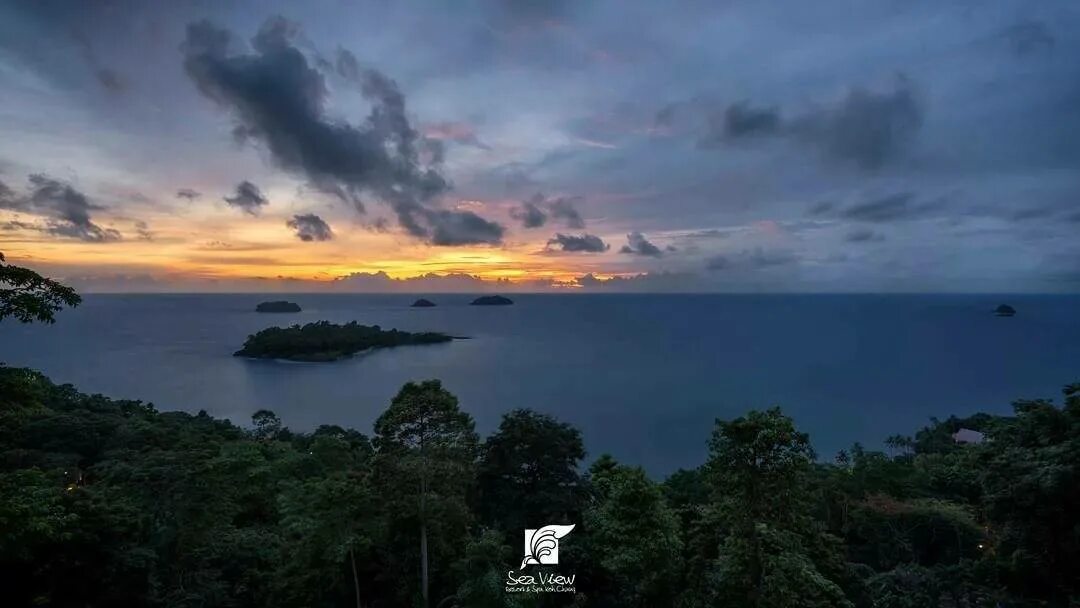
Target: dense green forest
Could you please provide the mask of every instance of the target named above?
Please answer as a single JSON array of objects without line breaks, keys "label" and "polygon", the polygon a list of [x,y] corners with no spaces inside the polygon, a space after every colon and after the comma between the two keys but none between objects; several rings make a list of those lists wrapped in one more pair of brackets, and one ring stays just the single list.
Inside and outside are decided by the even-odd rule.
[{"label": "dense green forest", "polygon": [[[827,464],[815,460],[808,441],[778,409],[715,424],[708,462],[657,483],[637,467],[601,456],[583,473],[584,447],[578,430],[536,412],[511,410],[494,433],[480,442],[470,417],[436,381],[405,385],[377,422],[372,436],[330,425],[306,434],[291,432],[270,412],[258,412],[246,429],[201,413],[159,412],[147,404],[86,395],[25,369],[0,368],[0,582],[11,605],[94,606],[413,606],[422,603],[421,534],[426,538],[429,606],[998,606],[1074,605],[1080,597],[1080,478],[1080,386],[1067,389],[1064,409],[1043,401],[1018,402],[1015,417],[979,416],[935,423],[910,438],[893,438],[894,456],[855,446]],[[563,542],[560,572],[575,572],[577,594],[505,594],[504,579],[520,564],[522,530],[552,522],[576,523],[576,531]],[[957,445],[950,434],[961,426],[983,429],[990,439],[980,445]]]},{"label": "dense green forest", "polygon": [[[1063,405],[1040,400],[1016,402],[1014,415],[937,420],[911,437],[889,437],[886,453],[855,445],[830,460],[814,454],[809,440],[781,410],[756,411],[700,430],[710,456],[701,466],[656,481],[639,468],[602,455],[588,462],[580,431],[541,413],[510,408],[495,431],[481,440],[465,407],[436,381],[406,384],[379,417],[371,433],[325,425],[307,434],[290,431],[272,412],[259,411],[245,428],[203,413],[161,412],[142,402],[115,400],[56,385],[32,370],[0,367],[0,582],[4,606],[494,607],[499,606],[664,607],[871,607],[1078,606],[1080,588],[1080,385],[1065,387]],[[507,575],[521,565],[523,530],[552,523],[577,525],[560,547],[560,564],[532,569],[574,575],[576,593],[506,593]],[[23,299],[18,308],[48,322],[61,306]],[[959,444],[951,436],[961,427],[985,433],[982,443]],[[39,283],[29,294],[63,287]]]},{"label": "dense green forest", "polygon": [[273,327],[262,330],[248,337],[243,347],[234,354],[238,356],[257,358],[284,359],[299,361],[331,361],[351,356],[366,349],[451,342],[452,337],[442,333],[430,332],[412,333],[395,329],[385,330],[378,326],[367,326],[352,322],[341,325],[323,321],[294,326],[282,328]]}]

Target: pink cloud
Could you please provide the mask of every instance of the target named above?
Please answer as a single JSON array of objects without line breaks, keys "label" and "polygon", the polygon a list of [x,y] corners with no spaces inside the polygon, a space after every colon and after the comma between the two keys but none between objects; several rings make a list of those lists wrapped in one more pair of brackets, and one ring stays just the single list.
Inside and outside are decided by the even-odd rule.
[{"label": "pink cloud", "polygon": [[451,141],[458,144],[471,146],[486,150],[490,150],[489,146],[483,143],[478,137],[473,126],[464,122],[437,122],[420,125],[421,132],[426,138],[442,141]]}]

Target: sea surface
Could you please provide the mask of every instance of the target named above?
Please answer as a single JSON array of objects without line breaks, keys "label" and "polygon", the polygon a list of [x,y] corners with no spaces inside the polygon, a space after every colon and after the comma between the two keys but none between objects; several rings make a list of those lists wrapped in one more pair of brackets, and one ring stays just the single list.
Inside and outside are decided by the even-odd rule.
[{"label": "sea surface", "polygon": [[[1008,414],[1013,398],[1058,397],[1063,384],[1080,380],[1080,296],[916,295],[514,295],[515,306],[474,308],[468,295],[426,295],[438,303],[436,308],[409,308],[416,295],[287,295],[305,309],[300,314],[255,314],[256,303],[282,295],[87,295],[82,306],[59,313],[56,325],[20,325],[10,320],[0,323],[0,362],[41,370],[58,383],[72,383],[83,391],[152,402],[159,409],[203,410],[245,425],[257,408],[273,409],[294,430],[309,430],[322,423],[350,426],[366,432],[405,381],[438,378],[457,396],[484,436],[495,428],[504,411],[531,407],[580,427],[591,459],[606,452],[659,476],[704,462],[714,420],[736,417],[751,409],[779,405],[808,433],[822,459],[858,441],[877,448],[892,433],[912,434],[931,418],[982,411]],[[383,349],[335,363],[298,363],[248,360],[232,356],[248,335],[264,327],[322,320],[357,322],[414,331],[427,329],[471,338],[444,344]],[[1014,318],[996,318],[990,311],[1004,301],[1019,310]]]}]

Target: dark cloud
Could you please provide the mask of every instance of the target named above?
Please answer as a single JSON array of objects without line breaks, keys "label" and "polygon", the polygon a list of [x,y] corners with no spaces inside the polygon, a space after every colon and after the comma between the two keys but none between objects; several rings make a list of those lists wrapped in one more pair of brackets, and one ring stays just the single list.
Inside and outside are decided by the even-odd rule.
[{"label": "dark cloud", "polygon": [[547,220],[547,213],[539,206],[543,201],[543,196],[538,194],[528,201],[522,202],[521,206],[511,210],[511,218],[521,221],[523,228],[535,228],[543,226]]},{"label": "dark cloud", "polygon": [[723,112],[715,111],[709,115],[706,134],[699,140],[699,144],[706,147],[717,145],[723,141],[759,135],[769,135],[777,132],[781,124],[781,119],[778,109],[773,107],[761,108],[755,108],[745,101],[730,105]]},{"label": "dark cloud", "polygon": [[136,220],[133,224],[137,235],[140,240],[150,241],[154,240],[154,235],[146,221]]},{"label": "dark cloud", "polygon": [[923,111],[912,82],[904,76],[899,76],[891,90],[882,92],[859,88],[851,90],[839,106],[810,113],[797,120],[790,127],[796,137],[820,146],[828,155],[840,160],[853,162],[861,168],[871,170],[879,168],[897,156],[911,141],[922,125]]},{"label": "dark cloud", "polygon": [[9,232],[26,231],[43,231],[42,227],[36,224],[32,223],[15,220],[0,222],[0,230]]},{"label": "dark cloud", "polygon": [[314,214],[299,214],[286,221],[286,226],[295,231],[297,238],[306,242],[331,240],[334,235],[329,225],[320,217]]},{"label": "dark cloud", "polygon": [[47,220],[44,232],[52,235],[90,242],[105,242],[121,240],[121,234],[117,230],[110,228],[102,228],[94,224],[88,226],[63,220]]},{"label": "dark cloud", "polygon": [[92,221],[91,212],[105,208],[92,203],[88,197],[69,184],[42,174],[29,175],[29,189],[25,195],[18,195],[5,185],[0,194],[0,208],[33,213],[47,217],[45,224],[36,228],[48,234],[92,242],[103,242],[120,240],[121,236],[117,229],[103,228]]},{"label": "dark cloud", "polygon": [[808,210],[807,215],[818,217],[829,217],[860,222],[877,223],[885,223],[910,220],[926,217],[943,208],[946,204],[944,198],[919,201],[915,193],[909,190],[871,199],[845,207],[840,206],[832,202],[817,203]]},{"label": "dark cloud", "polygon": [[548,211],[551,218],[557,220],[564,220],[566,228],[575,229],[581,229],[585,228],[585,222],[575,206],[575,202],[581,200],[578,198],[559,198],[548,202]]},{"label": "dark cloud", "polygon": [[430,242],[435,245],[450,246],[481,244],[495,245],[501,243],[506,229],[501,225],[485,219],[470,211],[425,210],[425,218],[431,229]]},{"label": "dark cloud", "polygon": [[1049,217],[1055,214],[1059,210],[1054,206],[1037,206],[1013,211],[1008,214],[1009,218],[1015,221],[1023,221],[1041,219]]},{"label": "dark cloud", "polygon": [[431,203],[450,188],[438,165],[421,161],[424,140],[411,125],[406,112],[405,98],[394,81],[375,69],[364,68],[339,53],[337,70],[357,83],[364,98],[373,106],[363,125],[354,125],[325,116],[328,91],[323,74],[292,41],[297,26],[281,18],[268,20],[252,40],[253,54],[229,54],[231,34],[206,20],[190,24],[183,47],[185,70],[202,94],[233,113],[237,121],[236,133],[245,141],[257,141],[267,148],[274,162],[281,168],[304,175],[315,187],[341,198],[363,212],[359,194],[366,191],[392,207],[404,231],[435,244],[493,243],[493,234],[501,237],[502,227],[472,213],[432,208]]},{"label": "dark cloud", "polygon": [[874,222],[887,222],[905,219],[911,216],[913,212],[912,202],[915,194],[911,192],[902,192],[853,205],[841,211],[841,216],[852,220]]},{"label": "dark cloud", "polygon": [[757,270],[791,265],[796,263],[800,260],[793,252],[785,250],[768,250],[760,248],[749,250],[744,250],[736,254],[729,255],[725,254],[715,255],[705,260],[706,269],[711,271],[732,270]]},{"label": "dark cloud", "polygon": [[367,213],[367,209],[364,203],[364,200],[359,191],[348,186],[330,181],[325,181],[315,185],[316,189],[322,192],[330,195],[336,199],[354,208],[358,213],[363,214]]},{"label": "dark cloud", "polygon": [[796,263],[798,260],[797,256],[792,252],[784,250],[765,250],[760,248],[756,248],[744,256],[749,265],[754,268],[764,268],[776,266],[782,266]]},{"label": "dark cloud", "polygon": [[100,68],[95,73],[95,77],[101,86],[108,91],[112,93],[122,93],[126,91],[128,87],[126,80],[121,77],[119,73],[109,68]]},{"label": "dark cloud", "polygon": [[357,83],[361,82],[361,76],[362,74],[360,65],[355,55],[346,49],[338,49],[335,60],[334,67],[339,76],[349,81]]},{"label": "dark cloud", "polygon": [[300,34],[301,30],[299,23],[279,15],[275,15],[267,18],[251,41],[254,48],[263,53],[271,52],[291,47],[291,42]]},{"label": "dark cloud", "polygon": [[258,215],[261,207],[269,204],[269,200],[265,197],[257,186],[249,181],[245,180],[237,184],[235,194],[229,198],[229,196],[223,197],[228,205],[238,208],[251,215]]},{"label": "dark cloud", "polygon": [[922,217],[942,206],[942,200],[920,202],[916,201],[915,193],[909,192],[901,192],[853,205],[839,211],[838,215],[843,218],[855,221],[882,223],[915,219]]},{"label": "dark cloud", "polygon": [[660,257],[664,254],[661,249],[646,239],[646,238],[641,232],[632,232],[627,235],[628,244],[623,246],[620,250],[620,253],[637,255],[651,257]]},{"label": "dark cloud", "polygon": [[181,188],[176,193],[176,197],[186,199],[190,201],[194,201],[202,196],[200,192],[189,188]]},{"label": "dark cloud", "polygon": [[15,192],[4,182],[0,179],[0,207],[5,208],[9,208],[7,205],[14,201],[15,197]]},{"label": "dark cloud", "polygon": [[536,193],[528,200],[523,202],[520,207],[511,210],[511,217],[522,222],[523,228],[535,228],[545,225],[548,219],[560,221],[569,229],[584,229],[586,223],[574,205],[581,198],[573,197],[562,197],[554,199],[547,199],[542,193]]},{"label": "dark cloud", "polygon": [[862,228],[858,228],[848,233],[845,237],[845,241],[855,243],[877,241],[884,240],[884,236],[870,229]]},{"label": "dark cloud", "polygon": [[875,170],[898,157],[912,141],[922,126],[924,110],[911,80],[903,75],[897,77],[892,87],[883,91],[854,87],[839,104],[816,109],[784,122],[777,108],[755,108],[745,101],[731,105],[722,112],[713,111],[709,116],[706,133],[698,142],[703,147],[713,147],[724,141],[729,141],[744,137],[770,135],[790,138],[818,148],[829,157],[854,164],[865,170]]},{"label": "dark cloud", "polygon": [[598,253],[603,252],[608,250],[610,246],[602,241],[600,237],[591,234],[573,235],[569,235],[558,233],[548,240],[547,246],[550,249],[557,247],[562,251],[567,252],[575,252]]},{"label": "dark cloud", "polygon": [[780,121],[779,111],[775,108],[753,108],[745,101],[729,106],[724,114],[724,133],[730,137],[741,137],[751,135],[772,133],[778,128]]}]

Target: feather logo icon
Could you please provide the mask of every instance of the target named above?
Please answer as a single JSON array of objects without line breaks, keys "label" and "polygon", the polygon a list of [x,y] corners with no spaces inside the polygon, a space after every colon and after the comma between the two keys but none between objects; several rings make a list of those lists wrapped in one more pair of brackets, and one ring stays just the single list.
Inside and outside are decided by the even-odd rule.
[{"label": "feather logo icon", "polygon": [[524,557],[519,570],[530,564],[541,564],[545,565],[558,564],[558,558],[559,540],[567,535],[574,529],[575,525],[549,525],[536,529],[525,529]]}]

